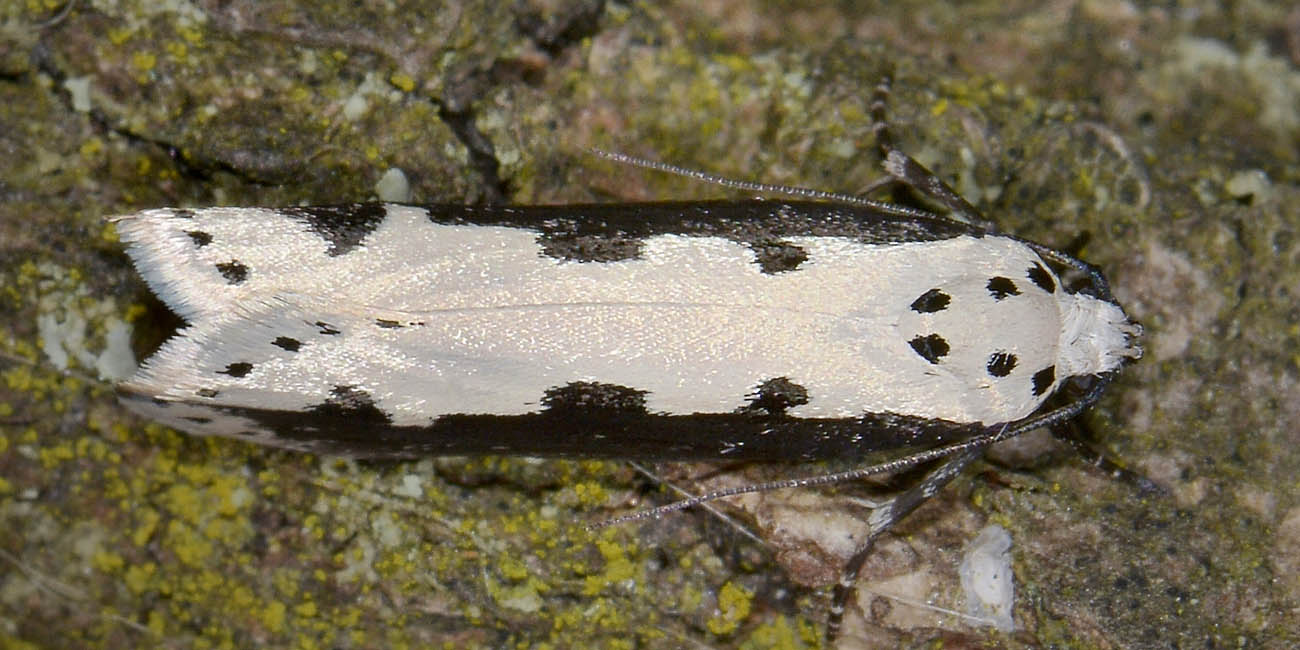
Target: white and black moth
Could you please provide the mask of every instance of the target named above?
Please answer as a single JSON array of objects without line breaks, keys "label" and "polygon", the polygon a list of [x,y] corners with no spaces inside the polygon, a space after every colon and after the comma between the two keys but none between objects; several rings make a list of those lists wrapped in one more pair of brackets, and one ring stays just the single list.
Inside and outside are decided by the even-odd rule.
[{"label": "white and black moth", "polygon": [[1109,298],[1066,291],[1036,245],[948,220],[813,202],[753,201],[508,207],[372,204],[277,209],[227,208],[150,210],[116,221],[131,258],[159,297],[189,323],[120,388],[147,415],[182,430],[322,453],[372,457],[497,453],[666,459],[807,460],[952,441],[1032,415],[1064,380],[1112,371],[1133,354],[1130,321]]},{"label": "white and black moth", "polygon": [[[1063,253],[982,227],[891,204],[754,200],[748,201],[505,207],[364,204],[323,207],[156,209],[116,219],[117,229],[133,261],[154,292],[188,324],[119,388],[132,409],[180,430],[326,454],[371,457],[484,454],[673,460],[799,460],[860,458],[874,452],[1002,437],[1071,417],[1094,402],[1114,371],[1141,352],[1133,341],[1138,332],[1095,269]],[[872,539],[938,489],[982,449],[974,446],[952,457],[917,489],[872,517]],[[890,174],[959,211],[974,210],[883,137]],[[833,631],[870,539],[846,572],[832,615]],[[1074,291],[1061,282],[1060,268],[1082,273],[1086,286]],[[1071,381],[1085,385],[1084,395],[1060,398]]]}]

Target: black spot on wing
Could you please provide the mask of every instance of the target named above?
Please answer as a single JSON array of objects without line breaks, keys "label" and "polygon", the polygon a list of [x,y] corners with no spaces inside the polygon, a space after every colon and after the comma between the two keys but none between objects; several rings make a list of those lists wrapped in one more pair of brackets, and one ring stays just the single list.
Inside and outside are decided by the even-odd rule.
[{"label": "black spot on wing", "polygon": [[193,219],[196,215],[194,211],[189,209],[172,209],[172,216],[176,218],[187,219]]},{"label": "black spot on wing", "polygon": [[935,288],[926,292],[911,303],[910,308],[914,311],[920,313],[933,313],[946,309],[950,302],[951,297],[939,289]]},{"label": "black spot on wing", "polygon": [[1056,290],[1056,284],[1052,277],[1052,275],[1048,270],[1038,263],[1034,263],[1027,271],[1027,275],[1031,282],[1038,286],[1048,293],[1054,293]]},{"label": "black spot on wing", "polygon": [[272,344],[289,352],[297,352],[301,347],[301,341],[290,337],[280,336],[273,340]]},{"label": "black spot on wing", "polygon": [[215,398],[220,394],[218,390],[207,388],[202,388],[195,391],[195,394],[200,397],[209,398]]},{"label": "black spot on wing", "polygon": [[543,234],[538,236],[538,242],[541,246],[542,254],[548,257],[570,261],[606,263],[639,258],[642,240],[616,236],[606,237],[587,235],[560,235],[552,236]]},{"label": "black spot on wing", "polygon": [[249,274],[248,267],[236,260],[216,265],[216,268],[229,284],[236,285],[241,284],[246,281]]},{"label": "black spot on wing", "polygon": [[755,260],[764,274],[771,274],[792,271],[808,259],[808,254],[803,248],[787,242],[777,241],[770,242],[757,242],[750,245],[756,256]]},{"label": "black spot on wing", "polygon": [[218,374],[225,374],[237,378],[242,378],[249,374],[253,368],[253,364],[245,362],[237,362],[230,364],[221,370],[217,371]]},{"label": "black spot on wing", "polygon": [[387,209],[383,203],[361,203],[330,206],[294,207],[279,209],[280,214],[306,224],[311,231],[329,243],[328,255],[334,256],[344,255],[358,246],[367,236],[381,225],[387,215]]},{"label": "black spot on wing", "polygon": [[937,334],[931,334],[924,336],[918,336],[909,341],[909,344],[916,353],[932,364],[938,364],[940,359],[945,356],[950,352],[950,347],[946,340],[941,336]]},{"label": "black spot on wing", "polygon": [[618,385],[590,382],[572,382],[565,385],[547,389],[540,402],[544,412],[554,415],[581,417],[608,417],[618,415],[646,415],[645,396],[648,392]]},{"label": "black spot on wing", "polygon": [[1033,396],[1042,396],[1053,384],[1055,380],[1055,370],[1054,366],[1049,366],[1033,374],[1032,378],[1033,392]]},{"label": "black spot on wing", "polygon": [[986,368],[989,375],[995,377],[1005,377],[1009,375],[1017,365],[1018,361],[1016,355],[1003,351],[999,351],[990,355]]},{"label": "black spot on wing", "polygon": [[325,335],[329,335],[331,336],[340,334],[340,330],[328,323],[321,321],[317,321],[313,324],[318,328],[320,334]]},{"label": "black spot on wing", "polygon": [[192,241],[197,248],[201,248],[210,244],[213,240],[212,235],[206,232],[194,230],[195,231],[185,231],[185,233]]},{"label": "black spot on wing", "polygon": [[194,423],[199,424],[208,424],[212,422],[212,418],[200,416],[186,416],[181,419]]},{"label": "black spot on wing", "polygon": [[765,412],[771,414],[780,414],[792,407],[807,404],[809,400],[808,392],[806,388],[784,377],[778,377],[765,381],[757,387],[757,391],[749,396],[749,403],[737,411],[748,413]]},{"label": "black spot on wing", "polygon": [[987,289],[995,300],[1002,300],[1011,295],[1019,295],[1020,291],[1016,285],[1011,279],[1001,276],[997,276],[990,279],[987,284]]},{"label": "black spot on wing", "polygon": [[376,319],[376,325],[382,329],[399,329],[405,326],[398,321],[385,319]]},{"label": "black spot on wing", "polygon": [[390,416],[379,409],[369,393],[348,385],[339,385],[332,388],[330,397],[320,404],[310,407],[307,411],[315,415],[348,422],[348,426],[359,425],[385,425],[391,423]]}]

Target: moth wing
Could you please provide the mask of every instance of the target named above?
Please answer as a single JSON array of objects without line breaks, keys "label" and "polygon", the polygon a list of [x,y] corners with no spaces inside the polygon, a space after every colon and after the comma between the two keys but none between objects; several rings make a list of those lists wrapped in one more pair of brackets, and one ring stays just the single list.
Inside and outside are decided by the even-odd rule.
[{"label": "moth wing", "polygon": [[456,321],[435,323],[419,315],[303,296],[291,295],[241,304],[222,316],[197,321],[166,342],[121,389],[127,394],[147,397],[156,401],[273,412],[306,412],[326,408],[344,396],[354,400],[362,396],[393,426],[426,426],[439,415],[453,413],[535,413],[547,388],[534,363],[490,350],[465,350],[455,335]]},{"label": "moth wing", "polygon": [[362,242],[383,224],[390,210],[383,203],[317,208],[254,208],[156,209],[119,217],[113,220],[134,264],[156,294],[190,324],[209,318],[220,318],[241,307],[286,292],[308,295],[341,294],[355,286],[333,268],[352,253],[365,248]]}]

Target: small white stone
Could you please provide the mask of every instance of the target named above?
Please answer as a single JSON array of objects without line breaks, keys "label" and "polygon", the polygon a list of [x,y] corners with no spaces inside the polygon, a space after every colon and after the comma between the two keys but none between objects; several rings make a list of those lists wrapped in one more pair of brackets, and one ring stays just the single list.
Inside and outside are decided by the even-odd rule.
[{"label": "small white stone", "polygon": [[90,92],[90,86],[91,78],[87,76],[69,78],[64,81],[63,86],[68,92],[70,96],[73,109],[79,112],[85,113],[90,111],[92,107]]},{"label": "small white stone", "polygon": [[967,549],[959,569],[961,584],[966,598],[968,613],[1003,632],[1012,632],[1015,628],[1013,617],[1014,595],[1014,579],[1009,551],[1012,543],[1009,533],[998,525],[989,525],[982,530]]},{"label": "small white stone", "polygon": [[375,185],[375,193],[382,202],[408,203],[411,199],[409,182],[403,171],[399,168],[389,168]]},{"label": "small white stone", "polygon": [[1261,170],[1245,170],[1235,174],[1226,182],[1225,188],[1229,195],[1235,198],[1253,197],[1256,201],[1267,198],[1271,189],[1271,183],[1266,173]]}]

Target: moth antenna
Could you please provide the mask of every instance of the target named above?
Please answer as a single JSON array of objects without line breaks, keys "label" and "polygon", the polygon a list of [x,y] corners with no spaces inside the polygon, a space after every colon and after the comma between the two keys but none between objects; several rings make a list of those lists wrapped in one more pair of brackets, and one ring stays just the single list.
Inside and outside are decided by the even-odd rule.
[{"label": "moth antenna", "polygon": [[[708,503],[704,503],[700,506],[709,512],[709,513],[735,530],[739,533],[762,546],[766,547],[767,543],[734,518]],[[653,481],[665,486],[680,495],[688,497],[694,496],[689,491],[658,475],[635,461],[626,461],[634,470]]]},{"label": "moth antenna", "polygon": [[[18,557],[0,548],[0,558],[14,567],[24,574],[35,588],[73,606],[82,607],[88,602],[89,597],[81,590],[44,573],[24,562]],[[153,635],[153,631],[149,628],[125,617],[111,614],[99,614],[97,618],[122,624],[139,632]]]},{"label": "moth antenna", "polygon": [[[598,157],[620,163],[686,177],[691,179],[735,189],[760,193],[781,194],[814,200],[851,204],[881,210],[891,214],[904,214],[916,216],[933,216],[926,212],[855,195],[798,187],[763,183],[734,179],[703,171],[679,166],[621,153],[607,151],[596,148],[588,148],[589,152]],[[871,184],[866,191],[871,191],[882,185],[894,182],[893,178],[885,178]]]},{"label": "moth antenna", "polygon": [[65,20],[71,13],[77,4],[77,0],[68,0],[58,12],[49,18],[41,22],[36,23],[33,27],[38,30],[42,30],[52,28]]}]

